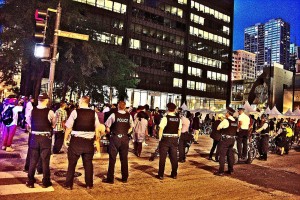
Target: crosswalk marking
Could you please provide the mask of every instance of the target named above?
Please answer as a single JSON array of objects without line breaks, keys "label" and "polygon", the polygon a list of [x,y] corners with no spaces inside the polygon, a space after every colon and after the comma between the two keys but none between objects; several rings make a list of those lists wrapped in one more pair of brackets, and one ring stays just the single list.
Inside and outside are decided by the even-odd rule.
[{"label": "crosswalk marking", "polygon": [[[0,185],[0,196],[3,195],[21,194],[24,193],[30,193],[49,192],[53,192],[54,190],[54,188],[52,186],[47,188],[43,188],[38,184],[34,184],[35,188],[28,188],[24,183],[22,184],[16,184]],[[6,172],[0,172],[0,179],[22,178],[26,178],[27,177],[27,173],[20,171],[10,171]],[[38,180],[42,178],[42,176],[36,176],[36,180],[37,178]]]}]

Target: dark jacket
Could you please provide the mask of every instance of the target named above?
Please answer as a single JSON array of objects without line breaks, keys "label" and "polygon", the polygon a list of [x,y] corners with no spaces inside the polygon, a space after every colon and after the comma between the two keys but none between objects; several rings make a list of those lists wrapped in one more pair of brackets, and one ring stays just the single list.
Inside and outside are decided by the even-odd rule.
[{"label": "dark jacket", "polygon": [[212,125],[212,131],[210,135],[211,138],[217,141],[220,141],[221,137],[221,133],[220,130],[217,130],[218,125],[221,123],[221,120],[216,120]]}]

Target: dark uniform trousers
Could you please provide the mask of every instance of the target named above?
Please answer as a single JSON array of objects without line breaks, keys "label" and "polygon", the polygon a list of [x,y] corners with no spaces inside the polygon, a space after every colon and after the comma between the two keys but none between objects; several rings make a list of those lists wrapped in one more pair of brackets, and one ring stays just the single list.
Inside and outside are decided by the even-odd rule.
[{"label": "dark uniform trousers", "polygon": [[[29,171],[30,161],[30,154],[31,150],[30,146],[30,142],[32,135],[33,134],[29,133],[28,142],[28,149],[26,159],[24,170]],[[42,165],[41,158],[40,158],[38,163],[37,166],[37,171],[38,173],[42,173]]]},{"label": "dark uniform trousers", "polygon": [[70,141],[70,145],[68,149],[68,169],[66,177],[66,186],[68,186],[72,187],[74,178],[75,170],[77,163],[77,162],[81,155],[85,173],[85,180],[86,186],[92,187],[93,185],[93,164],[92,162],[94,154],[94,139],[87,139],[80,137],[76,137],[72,136]]},{"label": "dark uniform trousers", "polygon": [[241,158],[246,158],[247,156],[247,151],[248,135],[248,130],[239,130],[241,131],[237,132],[237,141],[238,157]]},{"label": "dark uniform trousers", "polygon": [[217,149],[215,156],[215,159],[218,160],[219,160],[219,148],[218,148],[217,147],[220,141],[218,140],[213,140],[213,145],[210,151],[209,158],[212,158],[213,154],[214,153],[216,148],[217,148]]},{"label": "dark uniform trousers", "polygon": [[53,153],[56,154],[58,154],[60,151],[62,147],[64,140],[64,132],[62,131],[53,131],[54,139]]},{"label": "dark uniform trousers", "polygon": [[220,163],[219,169],[219,173],[224,173],[225,162],[225,158],[227,155],[228,171],[233,172],[234,158],[233,145],[234,147],[235,139],[233,138],[224,138],[226,139],[221,139],[221,140],[218,146],[219,150],[219,165]]},{"label": "dark uniform trousers", "polygon": [[158,175],[161,177],[165,176],[164,175],[165,165],[167,154],[169,154],[170,162],[171,162],[172,168],[171,176],[177,176],[178,162],[177,156],[178,144],[178,138],[168,137],[162,137],[161,141],[159,143],[159,154],[160,158],[159,163],[159,168]]},{"label": "dark uniform trousers", "polygon": [[120,157],[121,167],[122,180],[127,180],[128,178],[128,159],[129,143],[129,139],[127,135],[127,134],[122,135],[122,138],[118,137],[118,135],[114,134],[113,133],[110,137],[109,152],[109,164],[107,176],[107,180],[111,182],[113,182],[114,178],[114,174],[116,159],[118,153],[120,154],[119,157]]},{"label": "dark uniform trousers", "polygon": [[261,135],[259,140],[258,149],[260,156],[266,159],[267,159],[268,148],[269,140],[269,135]]},{"label": "dark uniform trousers", "polygon": [[182,132],[179,140],[178,150],[179,148],[179,161],[184,161],[186,159],[185,148],[187,144],[190,140],[189,134],[188,132],[184,132],[183,134]]},{"label": "dark uniform trousers", "polygon": [[39,161],[40,158],[42,162],[43,179],[42,181],[43,185],[49,185],[50,181],[50,170],[49,163],[50,165],[51,147],[51,141],[52,143],[51,137],[32,134],[31,136],[29,145],[30,149],[30,162],[28,174],[28,183],[31,184],[35,183],[35,179],[34,177],[37,165]]}]

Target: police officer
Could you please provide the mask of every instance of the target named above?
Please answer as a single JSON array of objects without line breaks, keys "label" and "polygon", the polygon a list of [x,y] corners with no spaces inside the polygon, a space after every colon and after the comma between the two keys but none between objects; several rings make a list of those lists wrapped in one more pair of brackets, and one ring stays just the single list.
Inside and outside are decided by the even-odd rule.
[{"label": "police officer", "polygon": [[128,158],[129,142],[129,138],[128,134],[131,132],[133,125],[133,121],[132,117],[129,113],[125,111],[126,105],[124,101],[120,101],[118,104],[118,112],[112,113],[105,123],[108,132],[110,132],[109,156],[109,165],[107,174],[107,178],[103,178],[103,182],[113,184],[114,182],[114,172],[117,154],[119,153],[120,155],[121,166],[122,180],[123,183],[126,183],[128,178]]},{"label": "police officer", "polygon": [[224,175],[225,158],[227,155],[228,165],[228,174],[232,174],[234,170],[233,168],[234,162],[234,158],[233,147],[235,142],[235,138],[237,129],[237,124],[236,120],[232,116],[235,111],[235,110],[230,107],[227,107],[226,119],[225,119],[221,122],[217,128],[217,130],[221,130],[221,134],[222,134],[221,140],[218,146],[219,152],[219,161],[220,167],[219,165],[219,170],[214,173],[215,175],[222,176]]},{"label": "police officer", "polygon": [[162,119],[159,126],[160,127],[159,132],[159,153],[160,157],[159,164],[159,169],[158,174],[156,177],[161,180],[163,179],[164,173],[165,165],[167,154],[169,154],[170,159],[172,167],[171,178],[176,179],[177,177],[178,161],[177,157],[178,143],[178,137],[180,137],[181,133],[182,123],[181,119],[175,114],[176,105],[172,103],[168,103],[167,105],[168,111],[167,115],[164,117]]},{"label": "police officer", "polygon": [[267,117],[264,113],[261,117],[261,123],[259,127],[256,131],[256,132],[261,134],[260,135],[258,146],[258,150],[260,155],[260,160],[267,160],[268,147],[269,139],[269,125],[267,121]]},{"label": "police officer", "polygon": [[190,119],[189,121],[190,114],[191,115],[189,111],[187,111],[186,116],[181,112],[179,115],[181,117],[182,125],[181,133],[179,141],[179,147],[178,145],[179,151],[179,162],[184,163],[186,160],[185,148],[187,144],[191,139],[191,136],[193,135],[189,134]]},{"label": "police officer", "polygon": [[30,162],[28,174],[28,180],[25,185],[30,188],[34,187],[35,180],[34,176],[38,161],[41,157],[42,162],[43,176],[42,183],[42,187],[46,188],[53,185],[50,180],[50,167],[49,167],[51,151],[51,143],[52,141],[51,136],[51,131],[55,123],[55,116],[54,112],[47,107],[48,102],[49,98],[47,94],[45,93],[38,96],[38,106],[33,108],[33,110],[28,114],[27,121],[29,128],[31,128],[31,135],[29,144],[30,152]]},{"label": "police officer", "polygon": [[[93,186],[93,164],[92,162],[94,154],[94,147],[95,133],[99,135],[100,129],[100,123],[97,115],[94,110],[93,110],[88,107],[90,100],[89,96],[83,96],[79,101],[79,109],[73,110],[70,115],[66,123],[66,129],[64,141],[65,146],[68,147],[68,169],[66,177],[66,181],[64,187],[65,189],[72,190],[73,188],[73,184],[75,169],[79,158],[82,157],[83,164],[85,172],[85,180],[87,189],[91,189]],[[71,133],[71,138],[68,146],[68,138]]]},{"label": "police officer", "polygon": [[247,147],[249,131],[250,119],[244,112],[244,108],[238,108],[239,117],[238,118],[238,122],[237,143],[238,155],[239,161],[246,161],[247,157]]}]

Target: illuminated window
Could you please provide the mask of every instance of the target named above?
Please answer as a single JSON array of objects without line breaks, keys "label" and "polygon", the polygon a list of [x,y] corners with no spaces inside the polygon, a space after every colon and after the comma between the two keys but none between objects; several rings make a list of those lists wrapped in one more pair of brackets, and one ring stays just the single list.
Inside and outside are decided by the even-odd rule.
[{"label": "illuminated window", "polygon": [[182,65],[175,63],[174,66],[174,72],[181,73],[183,73],[183,65]]},{"label": "illuminated window", "polygon": [[130,48],[135,49],[141,49],[141,45],[140,40],[132,39],[130,39]]},{"label": "illuminated window", "polygon": [[173,79],[173,87],[177,87],[182,88],[182,79],[174,78]]},{"label": "illuminated window", "polygon": [[195,88],[195,81],[193,81],[187,80],[187,88],[194,90]]}]

